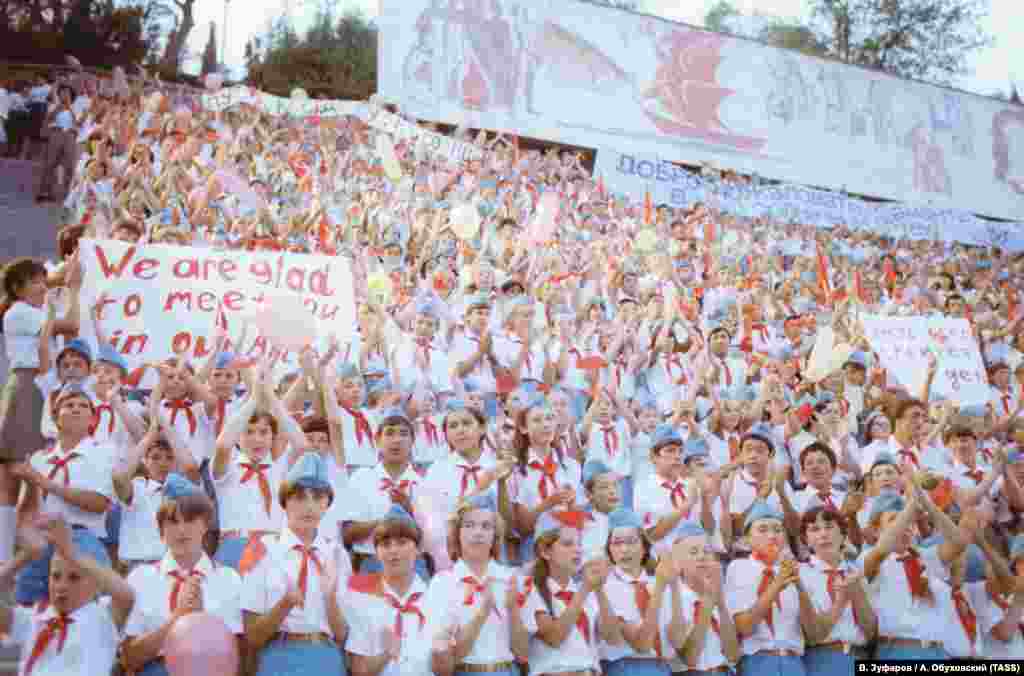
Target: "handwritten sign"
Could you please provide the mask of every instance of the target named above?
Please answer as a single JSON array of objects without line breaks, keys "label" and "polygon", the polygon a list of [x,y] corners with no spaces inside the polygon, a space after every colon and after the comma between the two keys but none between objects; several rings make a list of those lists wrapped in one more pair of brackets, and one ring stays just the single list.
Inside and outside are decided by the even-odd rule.
[{"label": "handwritten sign", "polygon": [[928,372],[929,353],[938,357],[938,369],[931,391],[932,398],[953,400],[963,405],[984,404],[990,400],[990,389],[978,345],[966,320],[941,317],[917,317],[897,318],[872,316],[863,320],[867,338],[887,371],[916,397],[921,392]]},{"label": "handwritten sign", "polygon": [[482,160],[484,156],[483,151],[474,145],[459,141],[451,137],[436,133],[408,122],[402,118],[377,107],[372,107],[365,122],[370,126],[390,134],[397,140],[406,139],[411,139],[431,153],[444,158],[451,163],[459,163],[476,160]]},{"label": "handwritten sign", "polygon": [[[215,346],[218,331],[228,338],[230,352],[268,360],[278,374],[298,368],[297,355],[258,327],[274,304],[284,299],[289,307],[305,307],[313,321],[293,322],[317,327],[317,341],[332,333],[343,341],[356,325],[351,273],[347,258],[271,252],[228,251],[161,245],[138,246],[116,241],[82,239],[80,249],[84,269],[83,302],[93,305],[103,296],[99,312],[102,328],[112,345],[134,365],[156,362],[179,353],[191,359],[206,359]],[[83,313],[82,336],[94,336],[92,320]],[[245,324],[250,325],[244,345],[239,343]]]},{"label": "handwritten sign", "polygon": [[365,117],[368,105],[361,101],[296,99],[275,96],[247,86],[238,86],[202,95],[203,108],[213,111],[221,111],[245,104],[253,106],[270,115],[301,118],[314,117],[329,118],[349,115]]}]

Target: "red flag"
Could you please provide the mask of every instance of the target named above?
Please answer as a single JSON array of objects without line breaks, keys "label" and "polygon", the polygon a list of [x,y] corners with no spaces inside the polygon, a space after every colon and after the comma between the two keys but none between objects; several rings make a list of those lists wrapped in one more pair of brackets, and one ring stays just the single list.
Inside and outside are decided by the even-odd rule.
[{"label": "red flag", "polygon": [[819,288],[828,303],[831,303],[831,286],[829,278],[829,270],[827,258],[819,241],[817,245],[817,254],[816,258],[817,268],[817,279]]},{"label": "red flag", "polygon": [[886,283],[890,288],[896,283],[897,275],[892,259],[887,257],[883,263],[883,270]]},{"label": "red flag", "polygon": [[598,176],[597,190],[599,195],[602,199],[606,198],[606,191],[605,186],[603,180],[603,176]]},{"label": "red flag", "polygon": [[862,303],[866,303],[867,299],[863,284],[861,273],[859,269],[855,269],[854,274],[854,294],[856,299]]},{"label": "red flag", "polygon": [[319,245],[322,253],[328,251],[329,245],[329,224],[325,215],[322,215],[319,225],[318,232]]},{"label": "red flag", "polygon": [[651,195],[649,190],[645,190],[644,207],[644,223],[650,226],[653,222],[653,207]]}]

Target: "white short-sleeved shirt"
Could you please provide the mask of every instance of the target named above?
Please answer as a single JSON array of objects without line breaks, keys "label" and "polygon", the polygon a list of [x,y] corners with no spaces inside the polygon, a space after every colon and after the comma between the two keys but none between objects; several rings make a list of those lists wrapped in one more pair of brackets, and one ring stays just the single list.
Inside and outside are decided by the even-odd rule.
[{"label": "white short-sleeved shirt", "polygon": [[[644,573],[635,581],[619,568],[614,567],[605,581],[604,589],[613,615],[631,625],[639,625],[644,621],[644,615],[637,604],[637,582],[645,586],[649,597],[653,594],[655,582],[653,577]],[[659,612],[658,628],[661,643],[645,653],[637,653],[625,640],[620,646],[612,646],[602,641],[600,647],[603,660],[613,661],[625,658],[658,659],[670,659],[675,653],[666,631],[672,619],[671,589],[666,587]]]},{"label": "white short-sleeved shirt", "polygon": [[[125,626],[125,634],[129,637],[143,636],[159,629],[172,618],[171,604],[174,588],[178,584],[175,574],[186,576],[192,571],[183,571],[168,552],[158,563],[136,567],[126,578],[137,598]],[[217,565],[204,554],[193,570],[201,576],[200,583],[204,611],[221,619],[233,634],[243,634],[241,606],[242,580],[238,573],[230,567]]]},{"label": "white short-sleeved shirt", "polygon": [[[113,501],[114,495],[111,475],[112,451],[107,447],[96,444],[90,437],[81,441],[77,447],[66,453],[58,442],[50,451],[39,451],[30,457],[31,466],[42,474],[73,488],[97,493]],[[84,526],[98,538],[107,537],[105,513],[91,513],[69,503],[55,494],[46,494],[41,506],[42,511],[61,517],[70,525]]]},{"label": "white short-sleeved shirt", "polygon": [[633,463],[631,455],[632,449],[632,435],[626,422],[622,419],[618,418],[606,425],[596,422],[590,429],[586,450],[586,459],[600,461],[606,464],[612,471],[620,476],[631,476]]},{"label": "white short-sleeved shirt", "polygon": [[[388,663],[381,672],[379,676],[416,676],[430,673],[431,636],[428,632],[428,617],[435,608],[430,608],[426,605],[427,587],[418,576],[414,575],[412,584],[404,595],[397,594],[382,580],[381,595],[349,593],[345,607],[350,629],[345,648],[351,654],[375,658],[385,653],[381,635],[385,629],[394,630],[399,611],[392,605],[391,598],[401,607],[411,611],[401,613],[401,651],[398,659]],[[411,612],[414,606],[421,613]]]},{"label": "white short-sleeved shirt", "polygon": [[[541,502],[545,496],[550,495],[567,485],[575,489],[578,502],[582,502],[583,495],[581,465],[573,458],[564,458],[560,463],[552,452],[546,457],[539,455],[535,449],[530,449],[528,464],[525,477],[518,470],[513,472],[515,501],[529,509],[535,509]],[[550,469],[544,471],[545,466]]]},{"label": "white short-sleeved shirt", "polygon": [[565,611],[571,602],[571,595],[568,601],[558,597],[563,594],[574,595],[578,590],[578,585],[572,581],[563,589],[557,583],[549,578],[548,585],[551,595],[552,608],[550,611],[536,588],[531,589],[521,610],[523,624],[530,636],[529,655],[530,676],[538,676],[551,673],[593,670],[598,671],[600,658],[597,628],[599,609],[596,597],[592,593],[584,603],[581,613],[585,614],[590,637],[589,641],[582,635],[579,620],[558,648],[552,648],[538,636],[538,615],[547,614],[555,619]]},{"label": "white short-sleeved shirt", "polygon": [[[277,498],[280,485],[287,471],[287,453],[283,453],[275,462],[269,455],[259,462],[252,461],[242,453],[236,452],[228,464],[223,476],[215,480],[221,531],[241,530],[278,531],[284,518],[284,511]],[[269,488],[269,507],[261,491],[259,474],[244,465],[259,466],[266,477]]]},{"label": "white short-sleeved shirt", "polygon": [[4,340],[9,369],[30,368],[35,369],[40,367],[38,354],[40,334],[47,317],[45,308],[37,308],[27,303],[19,301],[13,304],[3,317]]},{"label": "white short-sleeved shirt", "polygon": [[[925,575],[937,603],[931,604],[926,600],[914,598],[911,594],[903,562],[898,555],[889,555],[883,561],[875,578],[869,581],[869,594],[878,619],[878,636],[936,642],[943,642],[948,629],[948,620],[941,611],[941,604],[950,597],[950,587],[945,581],[945,570],[935,547],[919,549],[919,557],[925,568]],[[861,562],[866,557],[867,551],[861,554]]]},{"label": "white short-sleeved shirt", "polygon": [[[449,357],[449,361],[453,374],[460,363],[468,361],[479,349],[479,338],[464,332],[455,336]],[[473,370],[464,375],[474,377],[483,391],[493,391],[497,389],[494,371],[489,360],[485,358],[474,366]],[[499,367],[507,368],[511,365],[507,361],[508,355],[504,354],[497,349],[497,342],[494,342],[495,347],[494,351]]]},{"label": "white short-sleeved shirt", "polygon": [[[721,667],[730,666],[729,660],[724,654],[720,634],[715,628],[721,624],[721,611],[716,608],[712,613],[712,622],[705,636],[705,640],[695,666],[696,670],[710,671]],[[682,616],[688,628],[692,628],[696,624],[699,614],[698,602],[702,602],[699,595],[691,588],[683,584],[680,591]],[[672,667],[673,673],[689,670],[690,666],[676,655],[672,661]]]},{"label": "white short-sleeved shirt", "polygon": [[[287,592],[289,587],[298,583],[304,558],[303,554],[294,548],[302,544],[291,531],[286,529],[279,537],[263,539],[267,552],[257,565],[245,575],[242,596],[242,610],[262,615],[269,613]],[[288,633],[332,633],[328,620],[325,599],[320,586],[321,574],[317,566],[311,560],[307,565],[307,584],[304,605],[292,608],[280,626],[280,631]],[[342,572],[350,572],[351,568],[347,555],[336,541],[318,534],[312,545],[315,554],[323,565],[333,558],[344,564]]]},{"label": "white short-sleeved shirt", "polygon": [[176,404],[166,400],[161,403],[160,412],[165,425],[172,426],[179,437],[188,447],[196,464],[200,464],[205,460],[211,459],[215,449],[214,422],[207,413],[205,403],[196,401],[185,401],[183,408],[176,408]]},{"label": "white short-sleeved shirt", "polygon": [[[372,467],[359,469],[351,477],[350,484],[353,490],[351,507],[349,514],[351,521],[366,522],[384,519],[393,505],[390,492],[393,487],[407,494],[414,504],[420,483],[423,479],[410,464],[402,476],[395,480],[389,475],[381,463]],[[362,541],[353,544],[354,552],[366,554],[374,554],[372,536]]]},{"label": "white short-sleeved shirt", "polygon": [[123,561],[155,561],[162,558],[166,552],[166,547],[160,537],[156,519],[156,515],[163,500],[163,484],[143,477],[132,478],[132,501],[128,503],[118,500],[121,507],[121,522],[117,556]]},{"label": "white short-sleeved shirt", "polygon": [[801,514],[815,507],[827,507],[829,500],[836,511],[840,510],[846,498],[846,492],[832,486],[823,494],[809,484],[799,491],[791,491],[787,483],[790,501],[796,513]]},{"label": "white short-sleeved shirt", "polygon": [[[833,600],[828,591],[828,585],[831,569],[824,561],[812,556],[809,563],[800,565],[799,571],[801,582],[809,594],[818,613],[828,613],[833,605]],[[864,646],[868,641],[856,620],[852,604],[848,604],[844,611],[823,643],[842,642],[855,646]],[[835,584],[839,584],[838,579],[856,573],[856,567],[844,562],[839,566]]]},{"label": "white short-sleeved shirt", "polygon": [[448,351],[439,349],[436,339],[427,347],[428,365],[426,372],[421,369],[417,360],[417,355],[423,348],[411,339],[406,339],[396,349],[394,355],[395,359],[394,370],[398,375],[398,381],[396,385],[401,389],[408,391],[413,389],[417,382],[425,382],[430,390],[437,392],[449,392],[453,390],[451,378],[451,364]]},{"label": "white short-sleeved shirt", "polygon": [[[492,450],[484,450],[475,463],[470,463],[457,453],[452,452],[434,462],[427,471],[419,489],[431,496],[433,506],[439,515],[449,515],[453,514],[462,498],[476,491],[484,472],[492,470],[497,466],[497,458]],[[497,499],[497,482],[490,491]]]},{"label": "white short-sleeved shirt", "polygon": [[419,463],[433,463],[439,461],[449,455],[450,449],[445,439],[443,424],[444,416],[440,414],[436,414],[429,416],[422,416],[415,421],[415,437],[413,449],[413,461]]},{"label": "white short-sleeved shirt", "polygon": [[469,664],[491,664],[515,660],[510,641],[510,619],[503,604],[509,580],[515,579],[515,571],[493,561],[489,562],[486,572],[482,577],[475,576],[463,560],[458,560],[451,569],[438,573],[431,581],[422,605],[423,609],[429,609],[426,636],[432,637],[455,625],[464,626],[470,623],[477,613],[482,601],[481,594],[473,589],[474,584],[483,584],[485,579],[491,578],[490,590],[494,597],[496,606],[485,621],[475,642],[462,662]]},{"label": "white short-sleeved shirt", "polygon": [[346,464],[352,466],[369,467],[375,465],[378,461],[378,455],[374,444],[372,423],[370,419],[371,412],[365,409],[355,409],[351,411],[341,407],[340,415],[341,432]]},{"label": "white short-sleeved shirt", "polygon": [[[58,652],[59,642],[57,635],[49,641],[44,651],[33,665],[31,676],[78,676],[82,674],[109,674],[116,661],[117,650],[121,637],[113,618],[108,598],[88,602],[70,615],[70,621],[63,647]],[[31,654],[39,636],[49,621],[59,615],[52,606],[41,604],[35,609],[17,607],[11,608],[13,615],[9,640],[21,646],[18,674],[24,674]]]},{"label": "white short-sleeved shirt", "polygon": [[[792,650],[801,655],[804,651],[804,639],[799,617],[799,593],[791,584],[778,595],[779,605],[772,605],[772,626],[765,620],[755,626],[751,635],[741,639],[741,654],[753,655],[763,650]],[[755,558],[736,559],[728,566],[725,585],[727,606],[733,615],[751,611],[759,599],[758,589],[766,566]]]}]

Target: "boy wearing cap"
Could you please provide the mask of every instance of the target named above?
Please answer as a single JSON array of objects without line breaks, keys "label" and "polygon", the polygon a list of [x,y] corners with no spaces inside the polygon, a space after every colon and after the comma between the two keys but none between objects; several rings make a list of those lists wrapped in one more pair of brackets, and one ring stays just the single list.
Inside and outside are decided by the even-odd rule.
[{"label": "boy wearing cap", "polygon": [[374,526],[372,533],[374,554],[381,563],[380,574],[354,576],[349,585],[346,609],[350,614],[351,634],[346,648],[354,674],[365,676],[401,676],[407,674],[424,674],[430,672],[431,637],[427,634],[428,614],[442,609],[425,606],[427,586],[416,570],[422,539],[421,531],[408,512],[396,503]]},{"label": "boy wearing cap", "polygon": [[631,456],[633,441],[633,434],[636,424],[631,411],[619,399],[615,398],[606,390],[602,389],[592,403],[582,423],[581,435],[585,446],[584,457],[604,463],[621,477],[621,492],[624,504],[633,504],[632,470],[633,462]]},{"label": "boy wearing cap", "polygon": [[35,383],[42,393],[47,405],[44,407],[40,427],[43,436],[48,439],[55,439],[58,435],[55,420],[56,415],[53,407],[57,398],[65,385],[76,384],[85,387],[90,374],[93,357],[92,348],[81,338],[74,338],[66,343],[56,359],[55,367],[38,376]]},{"label": "boy wearing cap", "polygon": [[168,672],[162,656],[163,645],[169,630],[177,619],[194,612],[205,612],[220,618],[232,633],[240,635],[243,630],[241,607],[242,580],[232,568],[215,564],[204,552],[203,543],[213,519],[213,505],[200,488],[179,474],[169,474],[162,487],[162,499],[156,514],[156,528],[166,552],[154,565],[141,566],[132,571],[127,579],[137,598],[125,627],[125,640],[122,650],[123,665],[128,671],[147,676],[165,676]]},{"label": "boy wearing cap", "polygon": [[110,561],[104,549],[94,541],[84,539],[59,519],[45,518],[40,527],[54,553],[48,567],[50,595],[46,602],[41,602],[36,608],[0,607],[0,633],[7,635],[10,642],[22,646],[18,674],[108,674],[115,666],[120,630],[134,603],[133,589],[110,568]]},{"label": "boy wearing cap", "polygon": [[339,543],[320,532],[320,524],[334,497],[323,458],[315,453],[305,453],[294,463],[278,492],[278,503],[285,513],[285,527],[279,536],[263,541],[266,551],[262,552],[259,543],[251,543],[245,556],[260,559],[245,576],[242,597],[243,618],[248,646],[258,653],[258,676],[292,676],[316,673],[346,674],[341,651],[349,631],[349,624],[340,607],[338,595],[339,583],[351,573],[351,567],[347,555]]},{"label": "boy wearing cap", "polygon": [[697,456],[707,456],[707,446],[700,437],[691,437],[685,445],[678,433],[670,425],[662,424],[657,427],[653,435],[650,453],[655,472],[641,484],[635,494],[635,511],[643,517],[647,536],[659,550],[669,547],[674,540],[673,534],[685,523],[691,521],[700,523],[713,534],[716,527],[716,519],[713,497],[700,485],[703,474],[700,470],[688,475],[687,460],[696,460]]},{"label": "boy wearing cap", "polygon": [[[872,594],[871,600],[878,617],[878,636],[876,659],[946,659],[942,643],[948,630],[946,617],[939,604],[950,598],[952,591],[945,580],[947,567],[961,555],[969,542],[969,538],[937,508],[911,477],[904,479],[905,499],[894,493],[881,494],[874,502],[868,524],[879,532],[878,544],[863,556],[863,570]],[[936,547],[918,549],[914,546],[917,528],[914,523],[920,511],[924,512],[945,537],[945,541]]]},{"label": "boy wearing cap", "polygon": [[624,504],[620,491],[620,479],[607,465],[599,460],[588,460],[582,467],[582,482],[589,504],[587,510],[589,517],[584,529],[582,545],[585,553],[589,556],[601,555],[605,550],[608,534],[608,519],[610,514]]},{"label": "boy wearing cap", "polygon": [[93,436],[100,443],[110,443],[115,449],[129,446],[144,433],[145,429],[141,416],[143,406],[137,402],[126,402],[121,389],[128,376],[128,364],[124,357],[111,345],[104,343],[99,346],[97,357],[92,365],[92,388],[98,401]]},{"label": "boy wearing cap", "polygon": [[495,338],[489,327],[491,308],[490,298],[479,294],[467,299],[465,310],[465,330],[455,335],[450,352],[450,360],[454,379],[461,379],[472,374],[478,381],[481,388],[487,391],[497,391],[497,376],[507,374],[510,364],[502,361]]},{"label": "boy wearing cap", "polygon": [[424,479],[412,465],[412,448],[415,436],[413,424],[403,410],[396,407],[383,411],[377,430],[376,442],[380,452],[380,461],[372,467],[357,470],[351,477],[351,484],[354,489],[353,501],[348,521],[343,524],[344,542],[355,553],[355,567],[358,572],[365,573],[378,571],[382,562],[374,559],[373,533],[378,521],[385,518],[395,503],[412,515],[418,485]]},{"label": "boy wearing cap", "polygon": [[955,491],[955,501],[961,509],[977,507],[984,501],[995,497],[1002,488],[1001,480],[1006,467],[1005,458],[1000,455],[995,456],[991,465],[986,468],[980,463],[978,443],[973,430],[965,425],[953,425],[945,430],[943,437],[946,447],[952,451],[952,461],[946,477],[951,481]]},{"label": "boy wearing cap", "polygon": [[[722,483],[723,504],[727,507],[730,516],[730,537],[738,537],[744,531],[748,511],[760,501],[765,501],[776,509],[781,510],[781,503],[777,491],[782,481],[775,478],[779,469],[773,469],[776,445],[773,428],[765,424],[759,423],[750,427],[741,439],[738,471],[732,472]],[[726,542],[726,546],[734,546],[736,542]],[[723,536],[726,535],[725,524],[723,524]]]},{"label": "boy wearing cap", "polygon": [[341,442],[346,464],[350,472],[359,467],[371,467],[377,462],[377,455],[372,428],[367,409],[363,408],[364,390],[363,378],[355,364],[340,362],[337,371],[337,382],[334,391],[340,409],[339,418]]},{"label": "boy wearing cap", "polygon": [[796,560],[790,555],[782,515],[777,507],[758,499],[746,513],[742,534],[749,538],[752,557],[733,560],[728,567],[725,586],[728,605],[742,643],[740,669],[743,674],[778,673],[802,675],[806,673],[802,658],[806,635],[814,638],[816,616],[811,598],[802,585]]},{"label": "boy wearing cap", "polygon": [[443,344],[443,336],[438,335],[441,319],[441,312],[436,301],[422,300],[417,304],[413,324],[412,335],[404,335],[400,343],[392,348],[392,376],[395,383],[402,390],[410,391],[416,388],[418,384],[427,390],[439,393],[447,393],[453,390],[448,352]]},{"label": "boy wearing cap", "polygon": [[[80,386],[71,385],[64,388],[57,397],[54,409],[58,434],[56,445],[51,449],[33,454],[27,463],[12,465],[11,472],[28,483],[20,509],[23,515],[46,513],[61,516],[73,529],[82,531],[81,535],[98,541],[107,536],[105,514],[110,507],[113,494],[109,461],[97,462],[96,458],[110,458],[114,453],[92,441],[90,433],[95,413],[95,407],[89,395]],[[17,597],[19,603],[33,603],[46,596],[46,567],[49,555],[30,564],[18,577]]]}]

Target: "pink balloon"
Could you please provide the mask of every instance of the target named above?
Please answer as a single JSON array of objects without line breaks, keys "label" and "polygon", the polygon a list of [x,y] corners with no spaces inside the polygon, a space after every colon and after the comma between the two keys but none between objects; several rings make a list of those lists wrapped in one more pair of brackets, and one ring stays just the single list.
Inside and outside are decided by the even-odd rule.
[{"label": "pink balloon", "polygon": [[265,294],[263,304],[256,310],[255,323],[261,334],[274,345],[283,350],[298,352],[308,346],[317,336],[317,327],[315,318],[298,295],[282,294]]},{"label": "pink balloon", "polygon": [[222,620],[213,615],[205,613],[192,613],[177,620],[167,634],[163,651],[168,672],[172,676],[227,676],[237,673],[239,662],[237,640]]}]

